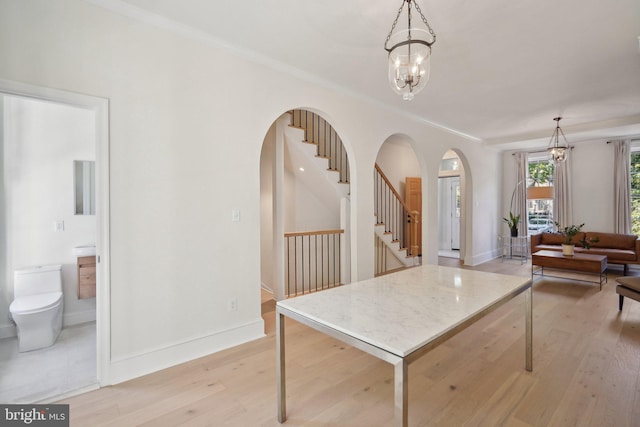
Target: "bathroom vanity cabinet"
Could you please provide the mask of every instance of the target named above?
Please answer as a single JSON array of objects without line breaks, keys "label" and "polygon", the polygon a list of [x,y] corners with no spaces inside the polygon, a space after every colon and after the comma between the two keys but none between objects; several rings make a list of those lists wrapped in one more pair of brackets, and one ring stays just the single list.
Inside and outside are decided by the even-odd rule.
[{"label": "bathroom vanity cabinet", "polygon": [[81,256],[77,258],[78,280],[78,299],[93,298],[96,296],[96,256]]}]

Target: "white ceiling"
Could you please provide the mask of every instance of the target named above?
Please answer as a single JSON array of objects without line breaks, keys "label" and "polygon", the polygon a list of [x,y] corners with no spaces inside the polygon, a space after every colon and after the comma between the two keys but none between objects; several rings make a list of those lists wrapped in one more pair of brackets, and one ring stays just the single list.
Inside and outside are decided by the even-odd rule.
[{"label": "white ceiling", "polygon": [[640,0],[417,0],[437,35],[432,54],[430,82],[413,101],[404,101],[392,92],[387,82],[386,53],[383,49],[384,41],[402,1],[398,0],[246,0],[242,2],[211,0],[88,0],[121,11],[133,6],[198,31],[258,57],[294,67],[325,83],[337,86],[435,124],[475,138],[500,149],[546,145],[555,127],[553,117],[562,116],[561,126],[571,142],[600,137],[640,136]]}]

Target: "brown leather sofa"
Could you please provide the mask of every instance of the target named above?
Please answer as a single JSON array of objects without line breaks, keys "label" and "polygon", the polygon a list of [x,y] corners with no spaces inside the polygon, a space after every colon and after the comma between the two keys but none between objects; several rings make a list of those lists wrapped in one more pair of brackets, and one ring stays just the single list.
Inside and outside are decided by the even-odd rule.
[{"label": "brown leather sofa", "polygon": [[[628,274],[628,264],[640,264],[639,253],[640,255],[640,239],[635,235],[628,235],[612,233],[590,232],[579,232],[573,239],[576,254],[581,252],[607,256],[607,260],[608,264],[620,264],[624,265],[624,275]],[[562,251],[561,245],[564,241],[564,236],[556,233],[550,233],[544,232],[539,234],[531,235],[530,239],[531,249],[531,253],[543,250]],[[590,249],[585,248],[581,243],[585,238],[589,243],[591,247]],[[599,239],[596,243],[591,241],[595,236]]]}]

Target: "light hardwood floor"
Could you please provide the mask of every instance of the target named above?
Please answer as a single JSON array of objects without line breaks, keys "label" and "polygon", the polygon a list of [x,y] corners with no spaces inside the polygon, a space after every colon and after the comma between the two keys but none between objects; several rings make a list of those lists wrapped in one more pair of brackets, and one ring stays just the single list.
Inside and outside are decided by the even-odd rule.
[{"label": "light hardwood floor", "polygon": [[[533,372],[524,371],[524,297],[515,298],[409,366],[409,426],[640,426],[640,303],[627,299],[623,312],[618,312],[614,278],[622,273],[613,269],[601,292],[596,284],[559,279],[537,278],[534,285]],[[130,381],[71,398],[60,403],[70,403],[71,426],[276,426],[276,398],[274,312],[266,311],[264,316],[268,337]],[[287,319],[287,426],[317,427],[322,426],[391,426],[393,422],[393,371],[390,365],[322,334]],[[522,265],[516,261],[494,261],[478,266],[479,270],[522,275],[530,275],[530,263]],[[441,258],[441,264],[459,267],[459,261]],[[265,310],[273,310],[267,303]]]}]

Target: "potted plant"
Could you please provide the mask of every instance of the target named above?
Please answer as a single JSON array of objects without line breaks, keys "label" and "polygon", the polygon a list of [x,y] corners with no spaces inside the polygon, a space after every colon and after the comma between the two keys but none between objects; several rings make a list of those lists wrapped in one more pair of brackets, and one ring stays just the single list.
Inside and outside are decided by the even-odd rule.
[{"label": "potted plant", "polygon": [[[579,233],[584,225],[584,223],[577,225],[572,225],[563,227],[562,228],[558,222],[554,222],[557,228],[557,232],[563,236],[564,236],[564,242],[562,243],[563,255],[570,256],[574,255],[574,243],[573,238]],[[599,238],[597,236],[590,239],[583,238],[580,242],[586,249],[590,249],[590,243],[599,241]]]},{"label": "potted plant", "polygon": [[516,215],[512,214],[514,213],[512,212],[509,213],[509,218],[502,217],[504,218],[502,219],[506,222],[510,229],[511,233],[511,237],[517,237],[518,235],[518,226],[520,219],[520,214]]}]

